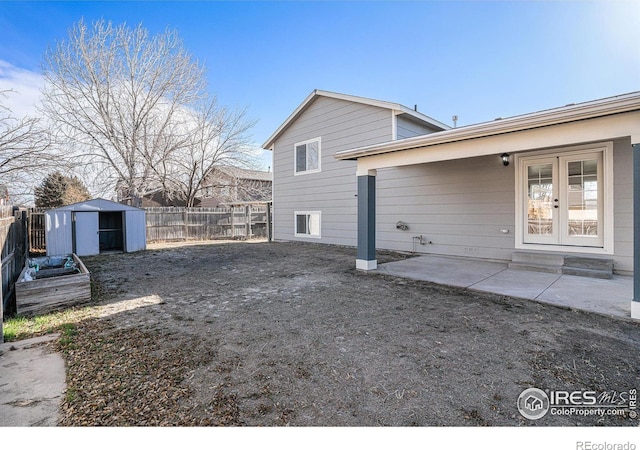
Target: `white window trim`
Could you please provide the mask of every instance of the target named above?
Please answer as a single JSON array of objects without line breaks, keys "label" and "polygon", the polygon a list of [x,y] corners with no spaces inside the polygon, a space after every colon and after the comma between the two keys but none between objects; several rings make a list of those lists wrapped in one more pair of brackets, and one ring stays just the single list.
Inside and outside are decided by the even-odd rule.
[{"label": "white window trim", "polygon": [[[614,255],[614,201],[613,152],[613,141],[591,144],[516,154],[514,156],[515,182],[515,191],[516,195],[515,202],[515,249],[559,252],[584,253]],[[523,187],[521,161],[523,159],[529,160],[536,157],[546,158],[552,155],[568,155],[589,152],[602,151],[603,155],[603,194],[604,202],[603,247],[588,247],[546,244],[524,244],[524,215],[521,210],[523,206],[523,198],[524,194]]]},{"label": "white window trim", "polygon": [[[321,137],[311,139],[295,143],[293,146],[293,170],[294,176],[303,175],[321,172],[321,160],[322,150]],[[318,142],[318,168],[316,169],[301,171],[297,171],[297,147],[304,144],[312,143],[313,142]]]},{"label": "white window trim", "polygon": [[[294,225],[294,233],[295,237],[310,238],[317,239],[321,239],[321,232],[322,222],[321,211],[294,211],[294,219],[293,217]],[[311,215],[316,213],[318,216],[318,234],[316,235],[300,233],[297,232],[297,217],[300,215]]]}]

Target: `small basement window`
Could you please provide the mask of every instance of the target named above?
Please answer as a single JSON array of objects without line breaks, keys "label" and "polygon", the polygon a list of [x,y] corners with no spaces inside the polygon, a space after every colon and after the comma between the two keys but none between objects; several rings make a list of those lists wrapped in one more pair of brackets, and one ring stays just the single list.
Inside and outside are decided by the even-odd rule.
[{"label": "small basement window", "polygon": [[319,137],[314,139],[294,144],[294,174],[296,175],[309,173],[320,172],[321,142]]},{"label": "small basement window", "polygon": [[295,212],[295,237],[303,237],[320,238],[321,236],[320,229],[321,215],[320,211],[304,211],[300,212]]}]

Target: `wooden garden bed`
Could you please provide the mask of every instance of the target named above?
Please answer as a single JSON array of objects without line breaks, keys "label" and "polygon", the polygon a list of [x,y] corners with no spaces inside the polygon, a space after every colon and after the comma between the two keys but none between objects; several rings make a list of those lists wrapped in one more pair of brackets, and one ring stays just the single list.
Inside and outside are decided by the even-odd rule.
[{"label": "wooden garden bed", "polygon": [[22,272],[15,285],[17,314],[29,316],[47,313],[90,300],[91,296],[90,281],[90,273],[76,254],[71,255],[77,269],[72,270],[62,267],[44,268],[38,272],[35,279],[28,281],[27,271],[29,270],[29,262]]}]

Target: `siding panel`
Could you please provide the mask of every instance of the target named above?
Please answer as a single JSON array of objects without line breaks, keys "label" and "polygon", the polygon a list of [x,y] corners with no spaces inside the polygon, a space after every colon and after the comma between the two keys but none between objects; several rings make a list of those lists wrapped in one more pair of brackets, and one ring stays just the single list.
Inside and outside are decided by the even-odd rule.
[{"label": "siding panel", "polygon": [[[391,114],[389,110],[320,96],[307,109],[282,135],[274,145],[273,163],[274,167],[274,238],[284,240],[308,240],[294,236],[293,215],[296,210],[318,210],[322,212],[321,243],[356,246],[356,227],[357,189],[355,172],[356,162],[336,160],[333,156],[337,151],[391,140]],[[294,176],[293,169],[293,147],[295,143],[321,136],[321,172],[311,174]]]},{"label": "siding panel", "polygon": [[[494,156],[411,166],[379,171],[377,187],[377,248],[461,256],[471,256],[490,259],[510,259],[515,246],[514,228],[515,220],[514,170],[512,166],[504,167]],[[430,244],[417,246],[413,237],[423,235]],[[395,225],[399,220],[409,224],[409,231],[396,230]],[[509,230],[508,234],[502,233],[504,229]]]},{"label": "siding panel", "polygon": [[402,114],[397,116],[397,139],[402,139],[431,133],[435,131],[432,127],[417,122],[404,114]]}]

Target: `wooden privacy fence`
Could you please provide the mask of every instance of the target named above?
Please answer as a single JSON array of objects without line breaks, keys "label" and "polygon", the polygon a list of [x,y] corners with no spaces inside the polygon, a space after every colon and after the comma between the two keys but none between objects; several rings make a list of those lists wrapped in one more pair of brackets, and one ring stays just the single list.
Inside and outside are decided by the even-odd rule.
[{"label": "wooden privacy fence", "polygon": [[[261,203],[239,206],[211,208],[159,207],[146,208],[146,220],[147,242],[177,241],[184,240],[239,239],[266,238],[270,239],[271,233],[271,203]],[[30,208],[27,214],[29,250],[30,255],[37,255],[46,253],[45,232],[45,209],[39,208]]]},{"label": "wooden privacy fence", "polygon": [[46,208],[30,208],[27,212],[27,229],[29,244],[29,252],[32,256],[43,254],[46,252],[45,229],[45,214]]},{"label": "wooden privacy fence", "polygon": [[18,278],[26,261],[27,253],[27,241],[25,228],[26,220],[26,211],[15,209],[11,206],[0,206],[0,234],[1,256],[1,267],[0,274],[2,289],[0,295],[0,342],[3,342],[3,334],[2,323],[5,311],[10,312],[15,312],[15,282]]},{"label": "wooden privacy fence", "polygon": [[158,207],[146,208],[146,218],[147,242],[191,240],[234,239],[270,238],[271,210],[270,203],[237,206],[212,208]]}]

